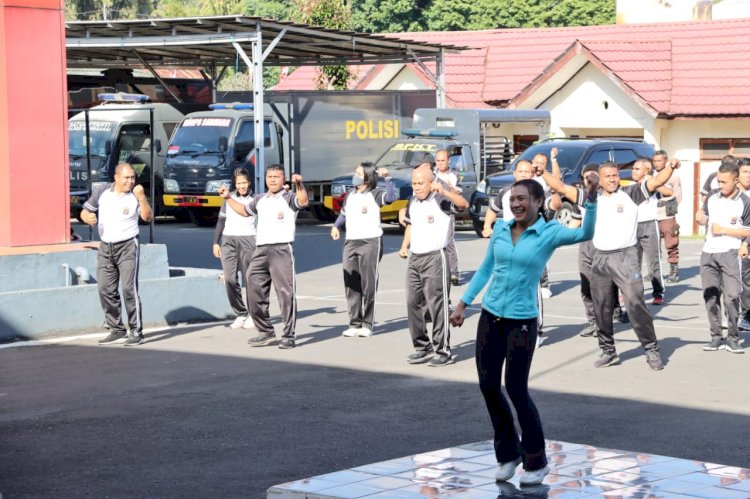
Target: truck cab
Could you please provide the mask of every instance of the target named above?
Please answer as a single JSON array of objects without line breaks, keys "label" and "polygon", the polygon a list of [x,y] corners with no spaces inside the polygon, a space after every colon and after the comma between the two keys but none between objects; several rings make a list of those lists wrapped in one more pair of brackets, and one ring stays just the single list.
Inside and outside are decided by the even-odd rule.
[{"label": "truck cab", "polygon": [[[72,215],[77,216],[91,192],[98,184],[110,182],[114,179],[114,171],[117,164],[123,162],[131,163],[135,169],[138,183],[143,185],[146,193],[150,196],[152,166],[154,170],[156,196],[152,202],[158,215],[162,212],[161,195],[165,158],[165,147],[173,131],[184,115],[170,104],[149,102],[147,95],[114,93],[98,95],[102,103],[86,111],[78,113],[69,119],[68,137],[69,143],[70,205]],[[153,149],[154,165],[150,164]],[[153,115],[153,131],[151,126]]]},{"label": "truck cab", "polygon": [[[186,115],[175,131],[168,147],[165,169],[163,203],[168,207],[187,209],[193,222],[200,226],[213,224],[224,200],[217,194],[222,185],[230,186],[233,171],[237,168],[246,168],[254,179],[255,165],[254,112],[252,104],[235,103],[231,104],[212,104],[209,111],[196,112]],[[270,116],[264,116],[264,150],[266,164],[283,164],[281,131],[275,125]],[[251,185],[252,190],[258,192],[257,185]]]}]

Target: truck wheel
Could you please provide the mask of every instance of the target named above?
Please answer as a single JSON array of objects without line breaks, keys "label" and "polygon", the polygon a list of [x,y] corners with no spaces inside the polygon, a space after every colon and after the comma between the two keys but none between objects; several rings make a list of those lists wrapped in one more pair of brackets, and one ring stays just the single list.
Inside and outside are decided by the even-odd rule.
[{"label": "truck wheel", "polygon": [[571,203],[567,201],[563,201],[561,208],[555,213],[555,218],[561,225],[568,226],[572,219],[573,207]]},{"label": "truck wheel", "polygon": [[199,227],[208,227],[215,226],[217,222],[218,216],[218,210],[214,209],[190,209],[190,218],[193,224]]},{"label": "truck wheel", "polygon": [[321,222],[327,223],[334,222],[337,218],[335,213],[326,207],[317,203],[316,205],[311,206],[311,210],[315,218]]},{"label": "truck wheel", "polygon": [[472,222],[473,228],[478,237],[483,238],[482,231],[483,233],[483,222],[479,220],[472,220]]}]

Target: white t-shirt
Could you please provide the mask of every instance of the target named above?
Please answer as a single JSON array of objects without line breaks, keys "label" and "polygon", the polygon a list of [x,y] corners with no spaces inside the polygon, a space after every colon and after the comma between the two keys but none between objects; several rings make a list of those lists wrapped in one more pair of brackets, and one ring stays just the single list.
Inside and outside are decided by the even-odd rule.
[{"label": "white t-shirt", "polygon": [[599,193],[597,200],[598,206],[593,244],[596,249],[603,251],[613,251],[634,246],[637,240],[638,206],[647,200],[650,196],[645,183],[640,183],[617,188],[619,189],[611,194]]},{"label": "white t-shirt", "polygon": [[300,208],[298,204],[296,194],[282,189],[275,193],[256,194],[245,207],[250,215],[257,215],[256,246],[294,242],[295,237],[296,221],[297,214]]},{"label": "white t-shirt", "polygon": [[84,208],[91,212],[98,213],[98,230],[100,241],[107,243],[115,243],[131,239],[139,235],[138,221],[140,214],[140,206],[138,200],[132,192],[124,193],[114,192],[114,183],[108,183],[100,186],[93,191],[91,196],[84,204]]},{"label": "white t-shirt", "polygon": [[452,217],[456,212],[452,202],[446,196],[433,192],[424,200],[419,200],[416,196],[412,196],[408,202],[406,209],[405,222],[411,226],[411,252],[417,254],[423,254],[441,250],[446,246],[450,225],[453,221]]}]

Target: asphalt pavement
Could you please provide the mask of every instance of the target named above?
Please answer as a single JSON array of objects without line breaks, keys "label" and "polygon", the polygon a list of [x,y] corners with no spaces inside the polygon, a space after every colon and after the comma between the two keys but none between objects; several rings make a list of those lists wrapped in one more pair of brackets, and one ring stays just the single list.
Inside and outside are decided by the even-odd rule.
[{"label": "asphalt pavement", "polygon": [[[146,332],[147,343],[130,349],[119,345],[98,346],[96,336],[71,338],[42,346],[0,347],[0,493],[4,497],[263,497],[271,485],[373,462],[491,438],[491,427],[477,386],[473,355],[478,306],[473,307],[464,327],[453,329],[451,341],[458,363],[440,369],[405,363],[412,350],[406,325],[405,288],[406,262],[397,256],[401,235],[393,228],[386,229],[376,314],[376,334],[370,338],[342,338],[347,325],[340,259],[343,242],[329,239],[330,226],[302,223],[298,228],[295,251],[298,274],[298,348],[251,348],[246,341],[254,332],[228,329],[228,323],[182,325]],[[665,306],[651,306],[667,366],[662,372],[651,371],[634,333],[623,323],[615,336],[623,365],[601,369],[592,368],[599,351],[595,339],[577,336],[585,320],[579,296],[576,247],[558,249],[551,262],[552,298],[545,301],[546,341],[535,355],[530,382],[549,439],[750,467],[750,401],[747,378],[750,355],[701,351],[709,336],[697,269],[700,240],[682,241],[682,281],[668,287]],[[182,224],[158,224],[155,239],[168,245],[170,265],[220,268],[209,249],[213,231]],[[469,231],[459,231],[456,238],[465,280],[451,295],[456,301],[485,253],[486,243]],[[272,297],[272,313],[278,310]]]}]

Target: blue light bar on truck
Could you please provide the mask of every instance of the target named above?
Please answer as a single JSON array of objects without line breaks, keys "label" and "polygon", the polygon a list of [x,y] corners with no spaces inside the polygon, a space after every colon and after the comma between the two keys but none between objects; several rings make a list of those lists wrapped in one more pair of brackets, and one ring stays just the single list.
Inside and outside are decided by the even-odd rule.
[{"label": "blue light bar on truck", "polygon": [[208,107],[213,110],[227,110],[231,109],[236,110],[252,110],[254,107],[252,103],[242,103],[237,102],[233,103],[212,104]]},{"label": "blue light bar on truck", "polygon": [[457,131],[453,130],[414,129],[407,129],[402,131],[402,135],[403,134],[410,137],[422,137],[445,138],[452,138],[457,135]]},{"label": "blue light bar on truck", "polygon": [[97,96],[99,100],[107,102],[146,102],[150,100],[149,96],[140,94],[132,94],[119,92],[117,93],[106,93],[98,94]]}]

